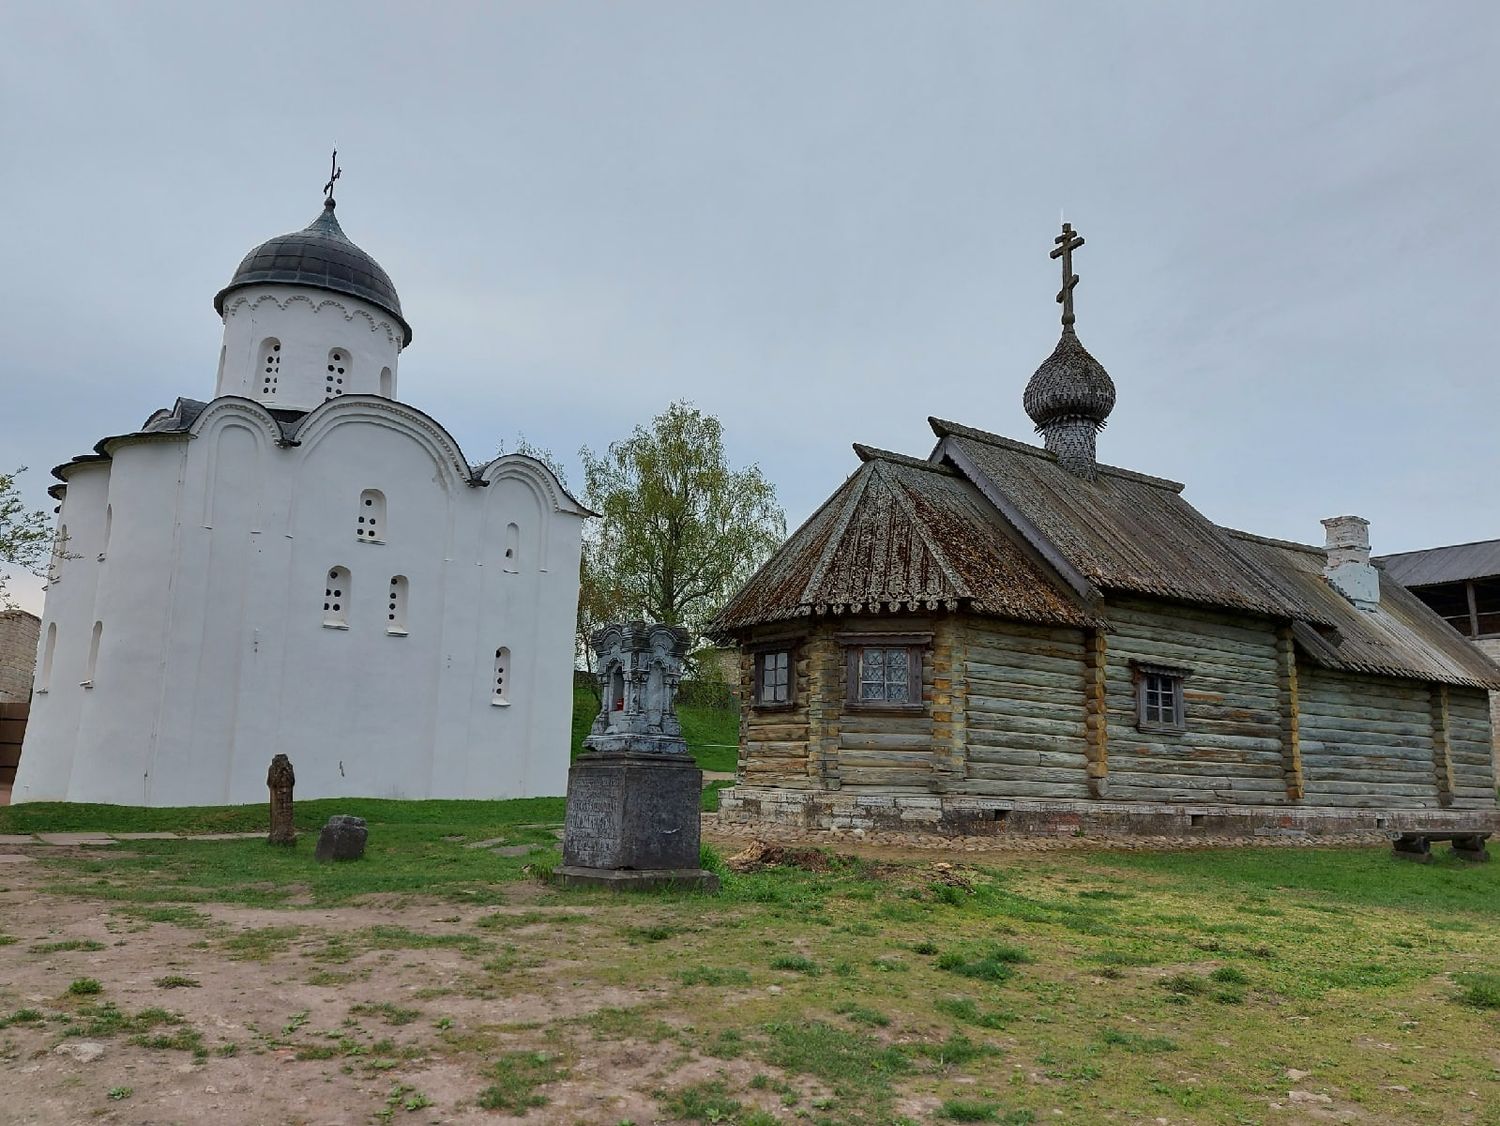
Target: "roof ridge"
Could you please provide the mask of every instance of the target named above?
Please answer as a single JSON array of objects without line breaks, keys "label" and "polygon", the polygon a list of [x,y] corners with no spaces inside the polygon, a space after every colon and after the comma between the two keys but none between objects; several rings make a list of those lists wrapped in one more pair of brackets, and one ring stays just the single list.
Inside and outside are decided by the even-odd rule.
[{"label": "roof ridge", "polygon": [[861,462],[884,461],[893,463],[909,468],[932,472],[948,476],[955,476],[954,471],[942,464],[933,462],[928,459],[916,457],[857,442],[851,444]]},{"label": "roof ridge", "polygon": [[1326,549],[1304,543],[1265,536],[1222,525],[1214,525],[1222,531],[1235,538],[1248,541],[1307,552],[1313,554],[1326,555]]},{"label": "roof ridge", "polygon": [[1384,560],[1404,556],[1421,555],[1454,549],[1494,544],[1500,544],[1500,537],[1453,544],[1448,544],[1432,547],[1399,552],[1385,553],[1374,558]]},{"label": "roof ridge", "polygon": [[[853,477],[853,485],[845,502],[843,511],[838,514],[835,525],[825,543],[801,593],[802,601],[806,601],[806,596],[824,580],[828,568],[844,536],[847,532],[859,503],[868,487],[870,477],[874,471],[874,462],[865,462]],[[842,489],[834,493],[835,498]]]},{"label": "roof ridge", "polygon": [[[929,424],[939,438],[950,436],[966,438],[1045,460],[1056,461],[1056,455],[1046,449],[990,432],[935,417],[929,416]],[[1096,468],[1100,475],[1116,477],[1140,482],[1180,494],[1185,488],[1185,484],[1170,479],[1099,462]]]}]

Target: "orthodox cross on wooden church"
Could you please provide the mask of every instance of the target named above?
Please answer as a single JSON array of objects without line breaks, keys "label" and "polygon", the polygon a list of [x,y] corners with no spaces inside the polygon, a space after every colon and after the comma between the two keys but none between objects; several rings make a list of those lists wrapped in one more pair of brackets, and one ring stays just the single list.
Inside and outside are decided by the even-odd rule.
[{"label": "orthodox cross on wooden church", "polygon": [[331,175],[324,187],[325,199],[327,204],[332,204],[334,200],[333,195],[335,182],[341,177],[341,170],[337,165],[337,151],[335,147],[332,152],[331,165]]},{"label": "orthodox cross on wooden church", "polygon": [[1064,223],[1062,229],[1063,233],[1054,240],[1057,245],[1049,254],[1052,259],[1062,258],[1062,287],[1056,298],[1057,302],[1063,305],[1062,323],[1065,327],[1074,325],[1073,290],[1080,280],[1073,272],[1071,263],[1072,251],[1083,246],[1086,241],[1075,232],[1070,223]]}]

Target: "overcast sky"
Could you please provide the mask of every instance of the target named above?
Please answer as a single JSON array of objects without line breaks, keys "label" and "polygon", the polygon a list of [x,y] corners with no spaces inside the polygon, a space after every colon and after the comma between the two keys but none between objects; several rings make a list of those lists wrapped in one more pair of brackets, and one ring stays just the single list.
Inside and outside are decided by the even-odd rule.
[{"label": "overcast sky", "polygon": [[[1047,257],[1062,208],[1088,241],[1076,256],[1078,333],[1118,384],[1118,406],[1100,442],[1101,460],[1188,482],[1187,498],[1215,521],[1279,537],[1321,542],[1320,516],[1361,513],[1380,552],[1500,536],[1499,348],[1500,168],[1500,5],[1493,3],[936,3],[282,4],[7,4],[0,16],[0,463],[25,466],[28,498],[43,505],[49,468],[182,396],[211,396],[221,327],[210,302],[248,248],[315,217],[331,145],[340,147],[339,220],[394,278],[416,338],[401,362],[401,396],[446,424],[475,463],[520,434],[562,457],[577,485],[577,447],[602,447],[683,396],[725,420],[732,460],[764,467],[795,526],[855,468],[852,440],[926,455],[932,414],[1033,441],[1020,394],[1058,335],[1057,266]],[[16,591],[39,611],[36,583]]]}]

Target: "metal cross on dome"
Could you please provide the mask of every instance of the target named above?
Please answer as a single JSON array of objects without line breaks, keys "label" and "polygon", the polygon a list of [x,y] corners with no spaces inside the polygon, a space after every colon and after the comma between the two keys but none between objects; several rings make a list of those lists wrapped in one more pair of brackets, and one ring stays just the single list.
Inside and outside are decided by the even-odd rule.
[{"label": "metal cross on dome", "polygon": [[335,147],[332,152],[331,165],[331,175],[324,187],[325,201],[330,204],[334,202],[333,196],[334,184],[341,176],[341,171],[337,164],[337,150]]},{"label": "metal cross on dome", "polygon": [[1062,259],[1062,287],[1055,300],[1063,305],[1062,324],[1066,327],[1075,323],[1073,304],[1073,290],[1080,280],[1072,271],[1071,257],[1072,251],[1085,245],[1085,240],[1075,232],[1070,223],[1064,222],[1062,229],[1062,234],[1053,240],[1058,245],[1050,252],[1049,257]]}]

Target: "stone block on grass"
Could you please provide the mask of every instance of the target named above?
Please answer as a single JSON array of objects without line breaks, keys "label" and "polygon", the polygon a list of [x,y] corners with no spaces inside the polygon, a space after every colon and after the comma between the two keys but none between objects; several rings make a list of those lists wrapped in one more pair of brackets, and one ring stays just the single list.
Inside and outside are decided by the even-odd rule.
[{"label": "stone block on grass", "polygon": [[315,859],[320,862],[351,860],[360,859],[364,854],[368,833],[365,819],[349,815],[333,815],[321,830],[315,852]]}]

